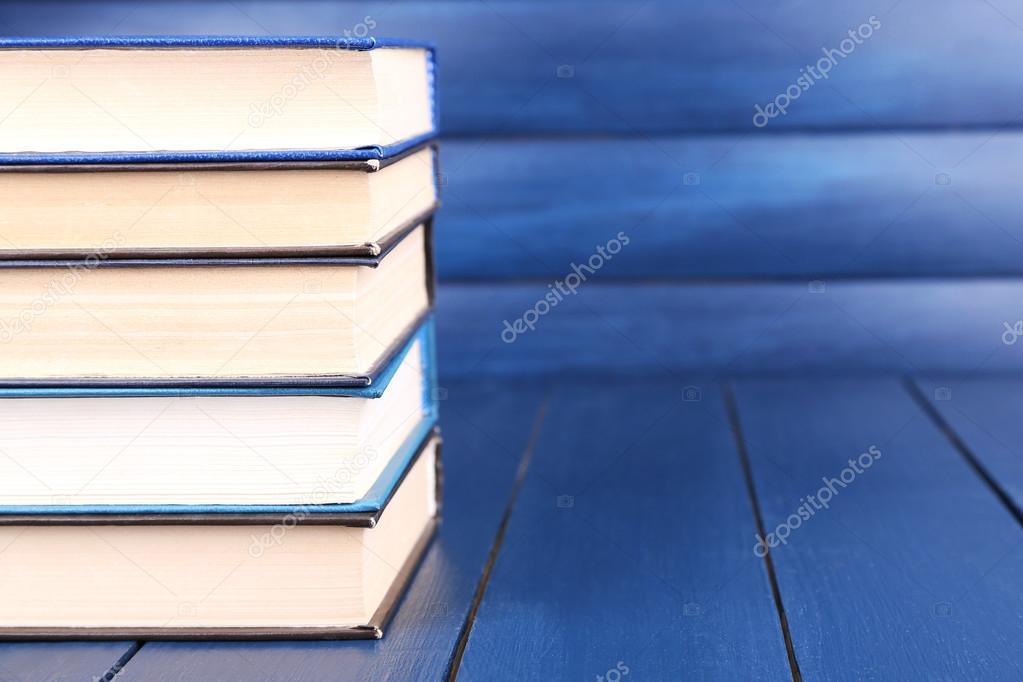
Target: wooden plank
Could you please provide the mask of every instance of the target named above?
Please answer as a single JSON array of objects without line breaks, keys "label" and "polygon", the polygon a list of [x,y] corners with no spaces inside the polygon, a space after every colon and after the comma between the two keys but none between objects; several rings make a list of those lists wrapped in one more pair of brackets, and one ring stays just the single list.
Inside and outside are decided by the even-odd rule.
[{"label": "wooden plank", "polygon": [[561,384],[556,391],[461,664],[459,680],[514,679],[615,679],[615,668],[622,679],[740,679],[791,680],[783,639],[763,563],[748,553],[756,527],[730,427],[716,386],[702,384],[686,398],[681,381]]},{"label": "wooden plank", "polygon": [[137,645],[132,642],[35,642],[31,643],[10,643],[0,644],[0,680],[7,682],[70,680],[107,680],[119,671],[123,662],[136,652]]},{"label": "wooden plank", "polygon": [[437,231],[439,276],[447,280],[562,279],[574,263],[582,264],[622,231],[630,243],[600,269],[600,279],[771,278],[826,279],[831,277],[1019,275],[1023,273],[1023,222],[1014,182],[1016,161],[1023,155],[1023,132],[970,132],[919,134],[881,132],[865,134],[578,139],[457,140],[444,143],[440,163],[447,181]]},{"label": "wooden plank", "polygon": [[1003,493],[1018,513],[1023,512],[1023,422],[1023,378],[988,376],[981,378],[950,377],[917,381],[921,395],[939,415],[938,421],[951,431],[984,475],[989,478],[996,489]]},{"label": "wooden plank", "polygon": [[520,374],[660,374],[666,372],[736,374],[807,372],[830,374],[917,373],[925,370],[986,371],[1020,370],[1023,358],[1017,347],[1002,345],[1003,321],[1016,319],[1023,290],[1021,280],[991,281],[936,280],[932,281],[825,282],[822,289],[809,283],[685,285],[654,284],[600,285],[598,274],[534,322],[534,328],[517,336],[504,330],[536,307],[548,290],[544,283],[443,285],[438,292],[439,364],[452,376],[471,376],[479,373]]},{"label": "wooden plank", "polygon": [[1019,613],[1023,603],[1023,534],[1018,523],[913,400],[898,380],[786,381],[740,383],[737,388],[739,411],[765,527],[787,540],[770,551],[796,654],[804,679],[854,680],[873,679],[1016,679],[1023,675],[1023,664],[1014,645],[1023,634]]},{"label": "wooden plank", "polygon": [[900,1],[880,3],[732,2],[708,4],[700,0],[660,0],[638,4],[600,1],[517,2],[513,0],[416,2],[248,2],[186,3],[171,1],[138,4],[128,1],[83,4],[57,2],[7,3],[0,12],[0,24],[6,34],[126,33],[371,34],[431,39],[440,47],[444,131],[459,134],[599,132],[753,131],[754,105],[766,105],[792,85],[829,50],[843,49],[842,41],[874,16],[881,27],[846,56],[835,56],[827,79],[816,79],[766,130],[818,127],[965,126],[1016,124],[1023,107],[1023,73],[1013,66],[1023,59],[1023,44],[1018,40],[1023,8],[1010,3]]},{"label": "wooden plank", "polygon": [[383,640],[358,642],[312,642],[148,643],[126,667],[119,680],[166,681],[200,679],[235,680],[427,680],[444,679],[505,508],[521,458],[545,392],[537,385],[511,382],[495,383],[483,379],[469,383],[444,383],[447,398],[442,404],[442,422],[444,430],[445,491],[443,524]]}]

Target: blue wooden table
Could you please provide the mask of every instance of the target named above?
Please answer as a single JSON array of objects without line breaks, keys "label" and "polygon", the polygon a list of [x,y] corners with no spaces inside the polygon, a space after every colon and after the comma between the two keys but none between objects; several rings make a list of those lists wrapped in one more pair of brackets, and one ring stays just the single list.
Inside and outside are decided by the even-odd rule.
[{"label": "blue wooden table", "polygon": [[[1019,166],[1023,145],[1023,4],[1008,2],[899,0],[871,3],[525,0],[69,3],[47,1],[0,5],[0,32],[6,35],[166,33],[322,34],[358,31],[431,40],[439,46],[444,206],[437,222],[438,314],[447,479],[444,522],[382,642],[0,644],[0,680],[609,680],[1017,680],[1023,677],[1023,234]],[[629,242],[510,344],[501,330],[536,307],[549,288],[621,233]],[[865,24],[877,27],[763,127],[754,122],[754,107],[774,102],[803,72]]]},{"label": "blue wooden table", "polygon": [[[821,378],[753,377],[730,380],[681,375],[638,380],[548,379],[449,380],[444,408],[447,484],[445,522],[383,642],[8,644],[0,647],[0,680],[74,680],[117,675],[117,680],[440,680],[453,674],[464,680],[565,679],[765,679],[1019,679],[1023,673],[1018,644],[1023,633],[1023,535],[1019,523],[1023,498],[1021,379]],[[825,485],[823,479],[845,480],[822,508],[796,525],[791,516]],[[881,455],[855,477],[843,476],[850,462],[873,448]],[[756,549],[756,535],[768,530],[785,539],[764,557]]]}]

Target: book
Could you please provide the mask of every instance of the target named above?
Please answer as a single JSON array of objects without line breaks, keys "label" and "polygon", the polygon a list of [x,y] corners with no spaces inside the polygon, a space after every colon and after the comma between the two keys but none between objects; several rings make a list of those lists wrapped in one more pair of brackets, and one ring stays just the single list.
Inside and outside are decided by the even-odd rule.
[{"label": "book", "polygon": [[425,44],[369,38],[169,37],[0,38],[0,234],[0,594],[0,639],[146,639],[379,638],[439,523],[441,475],[433,319],[432,217],[439,200],[433,49]]},{"label": "book", "polygon": [[402,339],[424,317],[430,304],[432,285],[429,222],[409,230],[379,256],[320,258],[194,259],[59,261],[11,260],[0,263],[0,386],[61,385],[232,386],[270,382],[348,386],[367,385]]},{"label": "book", "polygon": [[0,39],[0,72],[4,73],[4,87],[0,92],[0,111],[7,112],[0,128],[0,164],[131,163],[213,161],[365,160],[388,157],[433,136],[436,130],[433,90],[434,51],[426,44],[363,38],[195,36],[147,37],[9,38]]},{"label": "book", "polygon": [[171,514],[129,517],[117,516],[73,522],[49,517],[0,516],[0,605],[0,639],[164,639],[379,638],[431,537],[438,519],[440,477],[438,436],[430,432],[410,461],[388,473],[394,477],[364,504],[323,514],[315,505],[298,505],[283,513],[230,517],[215,514],[181,520]]},{"label": "book", "polygon": [[349,505],[364,497],[392,460],[415,448],[437,421],[433,322],[429,318],[391,359],[369,387],[329,388],[296,384],[280,388],[258,386],[230,389],[192,388],[79,388],[0,388],[0,514],[223,513],[274,512],[292,504]]},{"label": "book", "polygon": [[435,147],[428,144],[384,160],[249,163],[12,165],[0,166],[0,259],[147,258],[197,257],[375,256],[411,224],[422,223],[438,204]]}]

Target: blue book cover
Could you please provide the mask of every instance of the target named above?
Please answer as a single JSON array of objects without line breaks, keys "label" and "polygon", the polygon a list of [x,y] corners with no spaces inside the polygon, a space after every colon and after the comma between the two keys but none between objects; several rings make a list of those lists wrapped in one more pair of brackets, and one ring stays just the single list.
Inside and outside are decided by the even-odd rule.
[{"label": "blue book cover", "polygon": [[[260,50],[293,49],[327,51],[334,50],[364,52],[380,50],[418,50],[426,53],[426,71],[424,75],[427,91],[430,124],[428,130],[385,144],[369,144],[346,148],[203,149],[171,150],[152,148],[144,150],[42,151],[22,150],[0,152],[0,165],[14,166],[123,165],[143,164],[236,163],[248,164],[330,162],[379,163],[392,159],[433,139],[437,133],[436,97],[435,93],[436,59],[433,46],[425,42],[368,37],[291,36],[72,36],[57,38],[28,37],[0,38],[0,51],[62,50],[83,51],[103,50],[134,51]],[[223,90],[230,91],[230,83],[225,83]]]}]

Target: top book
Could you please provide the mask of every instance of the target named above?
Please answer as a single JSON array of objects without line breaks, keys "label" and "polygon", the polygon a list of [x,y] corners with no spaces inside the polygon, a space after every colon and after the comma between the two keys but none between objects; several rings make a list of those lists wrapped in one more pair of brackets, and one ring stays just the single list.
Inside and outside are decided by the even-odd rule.
[{"label": "top book", "polygon": [[436,133],[433,90],[434,52],[425,44],[363,38],[281,37],[129,37],[42,39],[0,39],[0,111],[7,112],[0,125],[0,165],[32,165],[373,160],[388,158],[422,143]]}]

